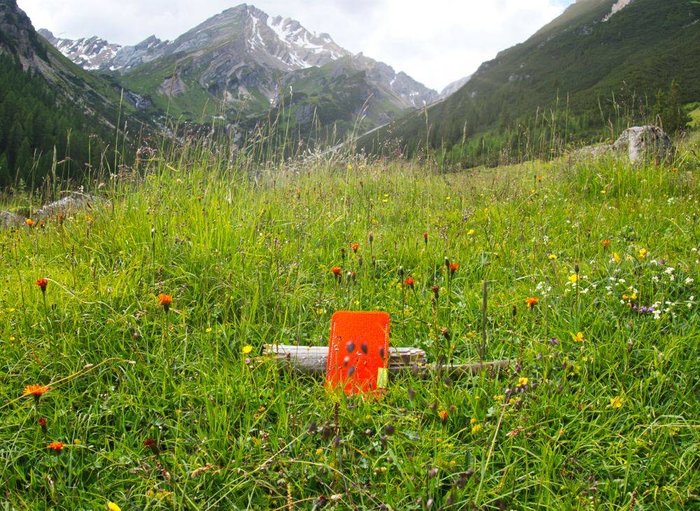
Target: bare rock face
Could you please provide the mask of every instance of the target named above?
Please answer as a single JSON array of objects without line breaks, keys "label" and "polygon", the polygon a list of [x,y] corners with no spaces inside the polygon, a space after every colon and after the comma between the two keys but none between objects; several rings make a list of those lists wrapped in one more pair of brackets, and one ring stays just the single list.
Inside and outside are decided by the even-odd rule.
[{"label": "bare rock face", "polygon": [[646,126],[633,127],[624,131],[613,145],[613,151],[621,153],[627,153],[631,163],[635,164],[640,163],[647,159],[653,159],[658,162],[665,161],[673,157],[674,147],[669,136],[659,127],[648,125]]},{"label": "bare rock face", "polygon": [[169,77],[164,80],[159,88],[159,92],[164,95],[168,97],[174,97],[179,96],[186,92],[187,87],[182,79],[178,73],[176,75]]}]

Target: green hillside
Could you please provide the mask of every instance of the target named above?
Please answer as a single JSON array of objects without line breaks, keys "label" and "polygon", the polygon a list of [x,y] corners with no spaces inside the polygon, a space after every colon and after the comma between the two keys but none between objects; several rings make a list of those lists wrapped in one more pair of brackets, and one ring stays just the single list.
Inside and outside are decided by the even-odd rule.
[{"label": "green hillside", "polygon": [[275,115],[279,114],[285,123],[302,138],[309,138],[336,143],[350,133],[361,133],[398,117],[408,108],[391,92],[369,82],[367,69],[362,69],[349,56],[319,67],[314,67],[294,72],[285,77],[281,106],[274,109]]},{"label": "green hillside", "polygon": [[673,80],[678,83],[680,103],[700,100],[700,4],[686,0],[637,0],[603,23],[603,19],[610,11],[614,0],[582,0],[574,4],[560,17],[542,29],[526,42],[502,52],[492,61],[486,62],[463,88],[447,99],[429,108],[427,114],[407,116],[362,141],[362,147],[378,151],[382,146],[403,145],[412,153],[427,142],[431,147],[444,149],[453,160],[465,163],[494,162],[505,152],[516,158],[524,154],[540,153],[551,148],[554,140],[560,148],[571,142],[593,140],[611,136],[610,131],[617,132],[631,124],[650,121],[654,118],[658,91],[668,94]]}]

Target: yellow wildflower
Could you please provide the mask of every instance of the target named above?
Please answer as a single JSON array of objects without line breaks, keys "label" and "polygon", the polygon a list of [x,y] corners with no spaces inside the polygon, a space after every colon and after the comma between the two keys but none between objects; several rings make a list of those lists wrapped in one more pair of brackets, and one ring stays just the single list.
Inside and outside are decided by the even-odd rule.
[{"label": "yellow wildflower", "polygon": [[471,432],[472,434],[476,434],[480,432],[482,429],[482,425],[480,424],[474,424],[471,428]]},{"label": "yellow wildflower", "polygon": [[610,398],[610,407],[615,409],[619,409],[623,406],[624,400],[621,396],[617,396]]},{"label": "yellow wildflower", "polygon": [[518,387],[523,387],[529,384],[529,379],[526,377],[520,377],[518,381]]},{"label": "yellow wildflower", "polygon": [[640,248],[638,252],[638,257],[641,259],[645,259],[648,255],[648,250],[644,248]]},{"label": "yellow wildflower", "polygon": [[620,263],[621,261],[621,256],[616,252],[614,252],[612,256],[612,260],[616,263]]},{"label": "yellow wildflower", "polygon": [[579,278],[578,274],[574,273],[575,274],[571,274],[568,278],[568,281],[573,284],[574,284],[578,283],[579,279]]},{"label": "yellow wildflower", "polygon": [[116,503],[109,501],[106,506],[108,511],[121,511],[121,508]]},{"label": "yellow wildflower", "polygon": [[250,345],[245,345],[241,350],[244,355],[247,355],[251,353],[253,349],[254,348]]},{"label": "yellow wildflower", "polygon": [[575,342],[583,342],[585,339],[584,333],[579,331],[575,335],[573,334],[572,333],[572,337]]},{"label": "yellow wildflower", "polygon": [[554,261],[558,258],[556,254],[550,253],[548,256],[548,258],[549,260]]}]

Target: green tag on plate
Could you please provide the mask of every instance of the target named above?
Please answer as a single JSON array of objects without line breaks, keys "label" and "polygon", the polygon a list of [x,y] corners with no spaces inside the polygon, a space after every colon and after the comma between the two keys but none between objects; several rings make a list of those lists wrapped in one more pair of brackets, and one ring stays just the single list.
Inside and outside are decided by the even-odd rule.
[{"label": "green tag on plate", "polygon": [[377,383],[376,387],[380,389],[384,389],[388,387],[388,368],[378,368],[377,379]]}]

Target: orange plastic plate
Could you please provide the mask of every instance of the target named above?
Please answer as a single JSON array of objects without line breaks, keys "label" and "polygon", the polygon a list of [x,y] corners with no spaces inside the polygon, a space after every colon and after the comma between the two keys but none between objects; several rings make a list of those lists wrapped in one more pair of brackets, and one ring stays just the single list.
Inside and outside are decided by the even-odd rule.
[{"label": "orange plastic plate", "polygon": [[386,388],[388,383],[389,333],[390,316],[383,312],[361,312],[341,311],[335,313],[332,318],[327,362],[326,383],[329,388],[342,387],[347,395],[351,394],[376,391]]}]

